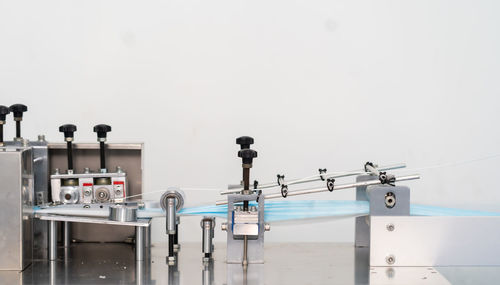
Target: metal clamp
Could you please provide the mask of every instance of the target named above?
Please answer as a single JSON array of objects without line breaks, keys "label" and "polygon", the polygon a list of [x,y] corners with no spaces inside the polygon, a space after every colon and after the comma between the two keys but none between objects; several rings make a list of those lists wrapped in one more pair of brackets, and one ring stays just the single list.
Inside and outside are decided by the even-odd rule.
[{"label": "metal clamp", "polygon": [[379,181],[380,179],[381,184],[386,184],[391,186],[395,186],[396,177],[394,175],[388,174],[385,172],[380,172],[379,177]]},{"label": "metal clamp", "polygon": [[284,180],[285,176],[283,175],[277,174],[277,182],[278,186],[282,185],[284,182]]},{"label": "metal clamp", "polygon": [[322,168],[318,169],[319,173],[319,176],[322,181],[325,181],[325,177],[322,175],[324,174],[328,171],[327,170],[326,168],[322,169],[320,169]]},{"label": "metal clamp", "polygon": [[335,180],[334,178],[328,178],[327,181],[327,187],[328,191],[332,192],[334,190],[334,186]]},{"label": "metal clamp", "polygon": [[288,186],[286,185],[281,185],[281,194],[283,198],[286,198],[288,194]]}]

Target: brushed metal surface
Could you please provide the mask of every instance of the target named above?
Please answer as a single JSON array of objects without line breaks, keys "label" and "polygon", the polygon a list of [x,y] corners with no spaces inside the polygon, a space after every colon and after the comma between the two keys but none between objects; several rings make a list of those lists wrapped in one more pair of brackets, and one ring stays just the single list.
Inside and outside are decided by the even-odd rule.
[{"label": "brushed metal surface", "polygon": [[[387,266],[386,256],[393,255],[395,260],[393,266],[478,266],[483,265],[496,266],[500,265],[500,217],[459,217],[431,216],[427,217],[419,216],[371,216],[370,266]],[[394,226],[392,231],[387,230],[388,223]]]},{"label": "brushed metal surface", "polygon": [[33,162],[31,149],[17,148],[0,148],[0,191],[2,194],[0,201],[0,226],[1,230],[0,241],[0,270],[14,270],[19,271],[24,269],[32,262],[33,254],[33,226],[32,211],[34,196],[32,165]]},{"label": "brushed metal surface", "polygon": [[[53,262],[45,261],[37,261],[22,273],[12,272],[0,272],[0,284],[155,284],[184,285],[201,284],[206,285],[273,284],[299,285],[310,284],[328,285],[370,284],[374,285],[385,284],[496,284],[500,277],[500,267],[385,267],[369,268],[367,255],[359,255],[358,251],[367,248],[355,248],[352,244],[334,243],[290,243],[266,244],[266,264],[250,264],[246,275],[238,264],[225,264],[225,244],[215,244],[214,259],[213,263],[203,264],[198,242],[184,244],[180,252],[177,266],[167,266],[165,258],[167,249],[160,245],[152,246],[150,255],[143,261],[136,262],[133,245],[118,243],[97,244],[83,243],[73,245],[67,250],[59,250],[58,260]],[[356,260],[360,256],[367,261]]]}]

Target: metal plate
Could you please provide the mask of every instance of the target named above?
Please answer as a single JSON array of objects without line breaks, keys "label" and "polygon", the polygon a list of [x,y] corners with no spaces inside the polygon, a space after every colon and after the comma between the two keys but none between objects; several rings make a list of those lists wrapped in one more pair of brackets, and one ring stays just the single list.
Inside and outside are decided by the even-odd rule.
[{"label": "metal plate", "polygon": [[34,203],[34,195],[32,165],[32,154],[31,149],[15,148],[0,148],[0,192],[2,195],[0,199],[0,226],[1,230],[0,241],[0,270],[15,270],[19,271],[23,269],[31,263],[33,251],[33,230],[32,207]]},{"label": "metal plate", "polygon": [[[427,217],[405,216],[371,216],[371,238],[370,245],[371,249],[370,264],[374,266],[388,266],[387,258],[392,255],[394,259],[393,266],[455,266],[500,265],[500,217]],[[395,228],[391,231],[387,230],[390,223]]]}]

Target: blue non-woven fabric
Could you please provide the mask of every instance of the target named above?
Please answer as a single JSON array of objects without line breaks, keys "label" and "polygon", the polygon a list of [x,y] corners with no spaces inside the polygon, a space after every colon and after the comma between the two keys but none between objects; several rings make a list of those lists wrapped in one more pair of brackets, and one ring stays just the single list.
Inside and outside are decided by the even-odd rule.
[{"label": "blue non-woven fabric", "polygon": [[[352,216],[360,216],[369,214],[369,202],[365,201],[318,200],[293,200],[289,201],[270,201],[265,203],[265,221],[269,222],[318,218]],[[418,216],[500,216],[500,213],[494,212],[467,210],[432,206],[422,205],[411,205],[410,214]],[[179,215],[196,215],[211,216],[227,218],[227,205],[218,206],[212,205],[186,208],[181,209]],[[257,203],[250,203],[251,206]]]}]

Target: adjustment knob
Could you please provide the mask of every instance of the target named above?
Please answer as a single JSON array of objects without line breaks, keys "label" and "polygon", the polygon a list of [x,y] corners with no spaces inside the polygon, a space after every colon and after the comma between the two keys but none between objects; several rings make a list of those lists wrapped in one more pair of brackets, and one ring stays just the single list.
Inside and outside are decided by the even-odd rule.
[{"label": "adjustment knob", "polygon": [[98,139],[98,141],[105,141],[107,136],[107,133],[111,131],[111,126],[104,124],[95,125],[93,131],[97,133]]},{"label": "adjustment knob", "polygon": [[27,106],[22,104],[14,104],[9,107],[10,111],[13,112],[14,116],[14,118],[18,120],[22,120],[23,114],[25,112],[28,110]]},{"label": "adjustment knob", "polygon": [[8,107],[1,105],[0,106],[0,121],[5,121],[6,119],[6,115],[10,113],[10,111]]},{"label": "adjustment knob", "polygon": [[243,149],[238,152],[238,157],[242,158],[243,164],[252,164],[253,158],[256,158],[257,156],[257,151],[250,149]]},{"label": "adjustment knob", "polygon": [[77,127],[75,125],[71,124],[66,124],[59,127],[59,131],[64,133],[64,134],[66,141],[72,141],[74,137],[74,132],[77,131]]},{"label": "adjustment knob", "polygon": [[243,136],[236,139],[236,144],[238,144],[240,145],[242,150],[245,149],[249,149],[250,145],[253,144],[254,144],[254,139],[251,137],[247,136]]}]

